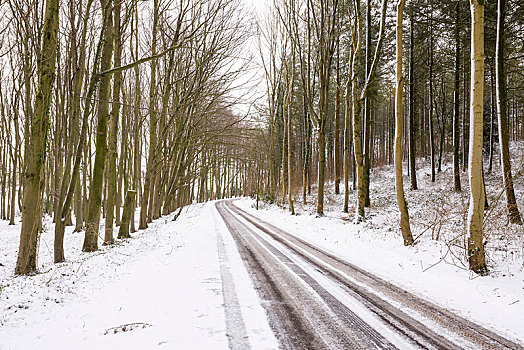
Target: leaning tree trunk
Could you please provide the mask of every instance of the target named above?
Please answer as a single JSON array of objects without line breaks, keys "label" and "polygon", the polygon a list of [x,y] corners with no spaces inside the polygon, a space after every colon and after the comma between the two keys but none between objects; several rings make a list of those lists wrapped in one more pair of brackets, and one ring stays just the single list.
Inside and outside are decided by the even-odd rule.
[{"label": "leaning tree trunk", "polygon": [[522,224],[521,218],[516,201],[513,184],[511,165],[509,150],[509,135],[507,111],[507,91],[504,61],[504,48],[505,44],[504,40],[506,4],[508,0],[498,0],[497,31],[496,54],[496,80],[497,106],[499,130],[499,140],[504,187],[506,192],[508,215],[509,220],[513,223]]},{"label": "leaning tree trunk", "polygon": [[34,105],[33,114],[27,118],[31,120],[29,139],[25,146],[26,151],[24,191],[22,205],[22,223],[18,256],[15,272],[17,274],[27,274],[36,270],[38,231],[41,222],[42,194],[43,182],[42,173],[46,151],[45,149],[49,124],[49,112],[55,80],[56,52],[58,38],[59,16],[59,0],[48,0],[46,4],[42,40],[42,48],[39,56],[38,73],[38,85]]},{"label": "leaning tree trunk", "polygon": [[405,198],[403,184],[402,161],[402,125],[403,121],[402,104],[402,96],[404,81],[402,70],[402,42],[403,44],[402,35],[403,13],[405,0],[400,0],[397,5],[396,43],[396,98],[395,102],[396,106],[395,138],[394,149],[395,171],[395,183],[397,202],[400,213],[400,226],[404,241],[404,245],[409,245],[413,243],[413,238],[410,227],[408,210]]},{"label": "leaning tree trunk", "polygon": [[467,251],[470,269],[480,274],[487,274],[487,268],[485,260],[483,240],[483,219],[485,200],[485,195],[483,183],[482,164],[483,132],[483,103],[484,81],[484,1],[480,0],[470,0],[471,20],[471,88],[470,111],[470,133],[469,156],[470,201],[469,205],[467,229],[469,234]]}]

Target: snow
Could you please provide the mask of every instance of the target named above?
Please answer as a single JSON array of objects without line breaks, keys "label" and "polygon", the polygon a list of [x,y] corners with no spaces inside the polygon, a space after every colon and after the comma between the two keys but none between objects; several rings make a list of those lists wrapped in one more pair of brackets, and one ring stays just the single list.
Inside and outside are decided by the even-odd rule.
[{"label": "snow", "polygon": [[[500,196],[500,171],[496,163],[491,174],[486,174],[487,193],[492,207],[485,224],[487,240],[486,251],[490,273],[489,277],[478,277],[467,269],[463,246],[466,231],[462,221],[466,214],[468,190],[466,173],[461,173],[463,192],[459,194],[453,191],[452,163],[447,158],[443,163],[443,172],[437,174],[437,183],[430,183],[428,161],[419,160],[419,191],[409,190],[409,178],[405,177],[406,196],[409,206],[413,236],[418,237],[416,246],[404,247],[398,224],[398,211],[395,200],[393,168],[387,166],[373,171],[371,177],[371,208],[366,209],[367,219],[365,223],[356,224],[352,222],[353,211],[349,215],[342,212],[343,194],[337,195],[331,192],[333,186],[327,186],[328,191],[325,202],[325,217],[317,217],[315,210],[315,196],[308,197],[308,205],[301,204],[298,195],[295,202],[295,210],[298,215],[292,216],[283,206],[260,204],[260,210],[254,210],[254,200],[246,198],[235,202],[237,206],[275,225],[387,280],[415,294],[430,300],[507,337],[524,343],[524,277],[523,260],[524,234],[522,226],[508,224],[505,215],[505,198]],[[512,151],[515,173],[523,166],[524,143],[512,144]],[[516,194],[520,210],[524,212],[524,184],[521,176],[515,179]]]},{"label": "snow", "polygon": [[174,223],[170,216],[159,219],[146,230],[137,232],[133,239],[119,242],[111,247],[102,247],[97,253],[84,253],[80,251],[83,234],[72,233],[70,227],[66,233],[66,252],[67,262],[56,265],[52,263],[52,225],[47,218],[40,246],[39,274],[27,277],[13,277],[13,272],[20,226],[9,227],[5,222],[0,223],[1,241],[8,243],[0,248],[0,258],[4,266],[0,267],[0,350],[47,348],[103,349],[118,348],[139,349],[162,348],[229,349],[224,308],[223,287],[217,250],[217,230],[222,235],[248,338],[255,348],[266,349],[277,348],[277,343],[269,327],[263,310],[231,237],[220,223],[216,224],[214,203],[189,206]]},{"label": "snow", "polygon": [[[140,349],[161,348],[226,349],[236,342],[237,347],[249,346],[254,349],[275,349],[279,346],[268,324],[267,317],[234,241],[214,206],[214,202],[187,206],[177,220],[172,222],[172,215],[156,220],[148,229],[135,233],[131,240],[118,240],[114,246],[103,246],[95,253],[81,253],[83,233],[73,233],[71,227],[67,227],[65,242],[66,263],[52,263],[53,225],[49,217],[44,219],[44,228],[39,247],[39,273],[33,276],[13,276],[20,231],[19,217],[15,226],[8,226],[7,221],[0,221],[0,350],[47,348],[104,349],[117,348]],[[487,260],[491,275],[479,278],[468,270],[464,251],[468,190],[466,173],[461,173],[463,193],[452,192],[452,171],[450,159],[445,159],[442,173],[438,173],[436,184],[430,182],[428,161],[418,160],[419,191],[409,190],[409,178],[404,178],[415,245],[404,247],[398,225],[398,213],[395,202],[393,169],[388,166],[373,170],[371,177],[372,195],[366,223],[352,223],[352,216],[341,212],[343,196],[333,194],[331,185],[326,188],[325,217],[315,216],[314,197],[309,196],[307,206],[295,201],[296,216],[291,216],[282,206],[261,204],[261,210],[254,210],[254,200],[245,197],[235,202],[239,207],[296,235],[417,295],[430,300],[511,339],[524,342],[524,281],[523,258],[524,236],[522,226],[508,224],[505,215],[505,199],[500,194],[500,172],[496,158],[493,173],[486,173],[487,192],[491,207],[485,223]],[[326,279],[321,285],[372,324],[378,324],[354,301]],[[524,143],[514,143],[512,148],[514,174],[523,169]],[[524,212],[524,182],[521,174],[515,178],[516,195],[520,209]],[[321,275],[314,268],[301,264],[304,269],[321,279]]]}]

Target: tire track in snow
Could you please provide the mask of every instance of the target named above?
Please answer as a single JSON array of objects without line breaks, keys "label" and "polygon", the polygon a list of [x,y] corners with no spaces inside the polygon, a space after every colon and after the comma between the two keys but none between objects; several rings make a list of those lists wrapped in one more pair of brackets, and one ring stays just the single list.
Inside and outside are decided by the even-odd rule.
[{"label": "tire track in snow", "polygon": [[220,266],[220,271],[222,283],[222,290],[224,301],[224,308],[226,323],[226,333],[228,340],[230,350],[247,350],[251,349],[244,322],[233,277],[229,265],[227,254],[223,240],[214,211],[212,211],[214,221],[215,231],[217,239],[218,254]]},{"label": "tire track in snow", "polygon": [[264,301],[270,322],[283,348],[290,349],[320,349],[325,348],[336,349],[395,349],[397,348],[330,294],[305,271],[263,240],[226,207],[224,202],[218,202],[217,208],[231,234],[237,243],[239,250],[246,260],[251,271],[252,277]]}]

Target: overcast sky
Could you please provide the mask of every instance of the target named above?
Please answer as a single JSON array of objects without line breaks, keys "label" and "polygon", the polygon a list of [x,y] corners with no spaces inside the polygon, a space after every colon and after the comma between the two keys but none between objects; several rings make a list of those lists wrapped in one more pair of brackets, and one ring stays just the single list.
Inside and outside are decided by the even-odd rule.
[{"label": "overcast sky", "polygon": [[[236,105],[235,112],[241,114],[249,113],[251,114],[255,113],[253,106],[254,103],[263,103],[265,90],[265,81],[263,80],[263,70],[257,68],[256,63],[254,64],[247,74],[240,76],[237,85],[245,85],[244,88],[239,89],[238,94],[243,96],[243,100],[240,104]],[[254,16],[261,17],[267,7],[274,0],[240,0],[244,5],[246,10],[253,13]],[[260,61],[259,57],[260,55],[256,36],[252,37],[246,44],[246,57],[250,52],[256,62]]]}]

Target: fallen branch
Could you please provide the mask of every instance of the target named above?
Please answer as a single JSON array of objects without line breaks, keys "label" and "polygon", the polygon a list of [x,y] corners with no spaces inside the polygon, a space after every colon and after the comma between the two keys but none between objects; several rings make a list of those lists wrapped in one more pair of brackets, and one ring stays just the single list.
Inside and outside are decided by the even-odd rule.
[{"label": "fallen branch", "polygon": [[104,335],[113,334],[115,334],[121,332],[125,332],[140,328],[144,329],[153,326],[150,324],[141,322],[137,322],[135,323],[131,323],[118,326],[107,329],[104,333]]}]

